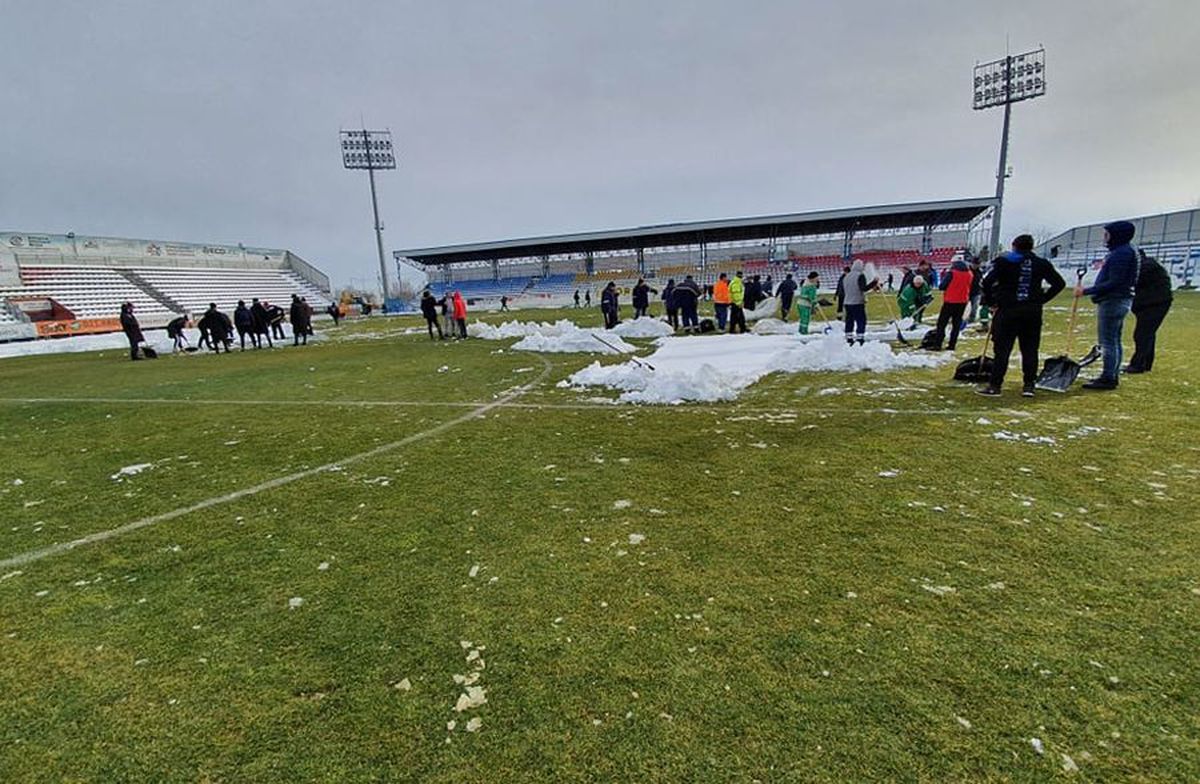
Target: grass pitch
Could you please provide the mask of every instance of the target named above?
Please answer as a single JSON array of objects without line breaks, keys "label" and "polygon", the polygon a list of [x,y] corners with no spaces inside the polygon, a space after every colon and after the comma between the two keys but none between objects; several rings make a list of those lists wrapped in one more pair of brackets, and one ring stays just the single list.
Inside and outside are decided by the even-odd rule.
[{"label": "grass pitch", "polygon": [[[1002,399],[983,399],[949,380],[950,367],[886,374],[769,376],[735,403],[664,408],[605,406],[554,384],[595,357],[512,353],[505,342],[432,343],[402,318],[347,325],[307,348],[129,363],[121,352],[3,360],[0,376],[0,561],[200,505],[159,523],[0,570],[0,773],[4,781],[1041,781],[1061,775],[1096,781],[1200,779],[1200,544],[1197,539],[1200,297],[1182,292],[1163,328],[1154,373],[1125,379],[1118,393],[1017,396],[1015,369]],[[1050,312],[1043,353],[1061,351],[1065,313]],[[468,686],[482,687],[487,702],[455,711]],[[594,312],[514,314],[597,322]],[[1085,307],[1077,349],[1095,327]],[[140,473],[113,479],[122,467],[148,463]],[[975,338],[960,344],[960,358],[981,347]]]}]

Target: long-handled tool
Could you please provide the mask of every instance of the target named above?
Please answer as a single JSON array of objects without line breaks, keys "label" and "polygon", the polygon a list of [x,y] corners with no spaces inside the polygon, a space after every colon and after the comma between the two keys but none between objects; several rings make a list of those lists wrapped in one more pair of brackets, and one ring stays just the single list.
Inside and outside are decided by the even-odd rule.
[{"label": "long-handled tool", "polygon": [[824,325],[822,333],[827,335],[833,333],[833,328],[832,324],[828,319],[819,301],[814,303],[820,317]]},{"label": "long-handled tool", "polygon": [[[1073,341],[1079,301],[1080,297],[1076,296],[1073,300],[1067,329],[1066,350],[1064,354],[1046,359],[1041,373],[1035,381],[1036,388],[1049,391],[1066,392],[1077,378],[1084,364],[1070,358]],[[1096,350],[1094,348],[1089,354],[1087,365],[1095,361]],[[1082,281],[1085,272],[1082,268],[1077,274],[1077,283]]]},{"label": "long-handled tool", "polygon": [[[622,352],[610,343],[604,340],[594,333],[589,333],[594,338],[617,354],[622,354]],[[642,361],[631,355],[630,358],[634,363],[640,367],[645,367],[652,371],[655,370],[654,366],[647,362]]]},{"label": "long-handled tool", "polygon": [[954,374],[954,380],[976,383],[989,381],[995,359],[986,355],[992,333],[992,325],[993,321],[989,321],[983,349],[978,357],[971,357],[959,363]]},{"label": "long-handled tool", "polygon": [[883,293],[883,298],[887,307],[889,314],[892,318],[891,324],[896,328],[897,339],[902,345],[911,347],[911,343],[903,336],[896,311],[893,306],[887,294]]}]

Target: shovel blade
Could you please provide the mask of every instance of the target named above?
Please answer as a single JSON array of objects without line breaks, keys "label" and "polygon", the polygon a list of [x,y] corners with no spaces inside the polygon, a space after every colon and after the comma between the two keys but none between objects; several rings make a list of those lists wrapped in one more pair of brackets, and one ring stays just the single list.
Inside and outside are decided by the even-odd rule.
[{"label": "shovel blade", "polygon": [[1042,390],[1061,392],[1066,392],[1074,382],[1080,373],[1081,365],[1065,355],[1046,359],[1041,373],[1035,381],[1035,387]]}]

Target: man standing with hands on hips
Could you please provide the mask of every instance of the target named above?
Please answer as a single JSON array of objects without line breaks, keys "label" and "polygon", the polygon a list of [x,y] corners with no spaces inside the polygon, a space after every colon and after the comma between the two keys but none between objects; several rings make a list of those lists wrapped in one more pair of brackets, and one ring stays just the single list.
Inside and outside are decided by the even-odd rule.
[{"label": "man standing with hands on hips", "polygon": [[1116,221],[1105,226],[1104,242],[1109,251],[1092,286],[1085,288],[1079,283],[1075,289],[1075,297],[1089,296],[1096,305],[1098,342],[1102,350],[1103,370],[1098,378],[1083,384],[1085,390],[1112,390],[1118,387],[1122,356],[1122,325],[1131,307],[1139,270],[1139,257],[1131,242],[1135,233],[1135,226],[1127,221]]}]

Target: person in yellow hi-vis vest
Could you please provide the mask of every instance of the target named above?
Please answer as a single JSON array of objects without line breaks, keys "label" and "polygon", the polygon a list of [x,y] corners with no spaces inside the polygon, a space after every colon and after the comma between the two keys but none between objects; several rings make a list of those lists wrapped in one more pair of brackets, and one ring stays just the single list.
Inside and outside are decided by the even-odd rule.
[{"label": "person in yellow hi-vis vest", "polygon": [[739,325],[742,333],[747,331],[743,306],[744,302],[745,288],[743,280],[743,273],[739,270],[729,285],[730,307],[729,334],[737,333]]}]

